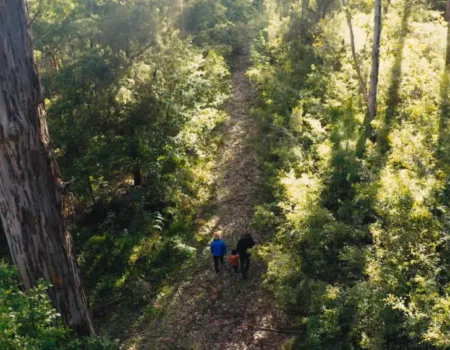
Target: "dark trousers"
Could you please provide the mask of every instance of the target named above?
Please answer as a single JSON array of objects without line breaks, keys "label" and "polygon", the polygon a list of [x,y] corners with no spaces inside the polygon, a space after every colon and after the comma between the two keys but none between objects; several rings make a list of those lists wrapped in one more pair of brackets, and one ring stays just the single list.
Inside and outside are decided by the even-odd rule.
[{"label": "dark trousers", "polygon": [[250,255],[248,254],[241,254],[240,257],[240,261],[241,271],[244,278],[246,279],[250,264]]},{"label": "dark trousers", "polygon": [[224,260],[224,256],[213,256],[214,260],[215,270],[217,274],[219,271],[219,260],[222,267],[223,266]]},{"label": "dark trousers", "polygon": [[235,274],[237,274],[239,269],[239,266],[232,266],[232,268]]}]

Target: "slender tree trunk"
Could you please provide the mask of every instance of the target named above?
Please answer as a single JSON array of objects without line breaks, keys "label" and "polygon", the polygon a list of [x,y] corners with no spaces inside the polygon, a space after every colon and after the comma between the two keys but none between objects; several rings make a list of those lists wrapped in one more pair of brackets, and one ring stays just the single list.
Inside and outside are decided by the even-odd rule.
[{"label": "slender tree trunk", "polygon": [[387,0],[385,3],[385,7],[384,5],[383,9],[385,17],[387,15],[391,4],[391,0]]},{"label": "slender tree trunk", "polygon": [[446,16],[447,20],[450,26],[450,0],[447,0]]},{"label": "slender tree trunk", "polygon": [[186,26],[185,19],[184,1],[185,0],[179,0],[180,14],[180,23],[181,33],[184,37],[185,33],[185,24]]},{"label": "slender tree trunk", "polygon": [[347,21],[350,33],[351,45],[352,54],[355,68],[357,74],[361,92],[366,105],[368,107],[368,95],[366,83],[361,72],[361,66],[360,66],[356,52],[354,35],[351,15],[349,10],[347,6],[346,0],[342,0],[342,3],[345,10],[346,14]]},{"label": "slender tree trunk", "polygon": [[137,161],[135,166],[133,174],[134,180],[134,186],[142,186],[143,184],[143,175],[140,167],[140,163],[141,162]]},{"label": "slender tree trunk", "polygon": [[26,289],[32,288],[41,277],[54,285],[49,290],[49,294],[56,308],[62,316],[64,322],[80,334],[92,334],[93,329],[75,258],[72,251],[72,241],[63,216],[62,196],[59,190],[61,179],[57,165],[51,152],[40,83],[33,57],[32,43],[28,30],[28,18],[25,0],[0,0],[0,213],[13,260],[18,267],[23,284]]},{"label": "slender tree trunk", "polygon": [[446,14],[446,18],[448,23],[447,38],[447,42],[446,61],[446,67],[447,71],[449,69],[450,61],[450,0],[447,0]]},{"label": "slender tree trunk", "polygon": [[87,178],[88,186],[91,197],[93,204],[94,205],[96,205],[96,199],[92,184],[92,183],[89,176],[87,176]]},{"label": "slender tree trunk", "polygon": [[381,39],[382,19],[381,13],[382,11],[382,0],[375,0],[374,33],[373,45],[372,60],[372,67],[370,81],[370,87],[368,109],[368,115],[365,122],[365,133],[367,137],[372,136],[373,129],[372,131],[371,123],[376,116],[377,112],[377,92],[378,88],[379,68],[380,44]]},{"label": "slender tree trunk", "polygon": [[449,143],[448,123],[450,119],[450,46],[450,0],[447,0],[447,4],[446,19],[448,23],[446,43],[445,66],[441,83],[441,112],[439,130],[439,134],[437,152],[437,159],[441,160],[440,163],[447,163],[446,160],[449,159],[450,152],[449,147],[450,141]]}]

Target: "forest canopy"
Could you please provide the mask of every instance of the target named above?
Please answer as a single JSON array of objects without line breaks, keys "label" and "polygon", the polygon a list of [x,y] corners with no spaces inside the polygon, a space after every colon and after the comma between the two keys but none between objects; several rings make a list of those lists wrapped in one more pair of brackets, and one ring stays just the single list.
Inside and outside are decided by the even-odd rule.
[{"label": "forest canopy", "polygon": [[[308,349],[340,349],[423,348],[426,344],[441,348],[448,348],[448,231],[448,152],[447,147],[449,50],[448,24],[443,14],[445,2],[411,1],[383,2],[377,117],[371,122],[375,133],[361,145],[367,109],[355,64],[359,66],[366,86],[372,60],[373,20],[373,2],[348,1],[345,7],[334,1],[312,1],[296,5],[270,2],[273,9],[268,24],[255,43],[254,66],[248,73],[260,92],[263,106],[257,111],[273,141],[271,152],[266,155],[267,174],[276,200],[260,207],[258,220],[262,226],[271,225],[277,236],[267,248],[268,272],[266,282],[281,302],[306,328],[306,335],[295,342],[296,347]],[[354,33],[355,56],[349,29]]]},{"label": "forest canopy", "polygon": [[[287,335],[268,346],[285,349],[450,349],[450,100],[450,0],[432,0],[28,0],[28,27],[32,36],[34,61],[39,73],[52,153],[62,177],[61,210],[73,239],[73,251],[97,335],[82,338],[72,331],[54,301],[55,280],[38,279],[23,293],[16,264],[10,230],[2,211],[5,229],[0,238],[0,340],[1,349],[115,349],[120,344],[126,348],[164,348],[162,334],[174,325],[165,321],[171,304],[190,290],[185,286],[208,284],[209,245],[213,232],[223,232],[229,246],[240,234],[252,232],[258,239],[252,258],[255,262],[252,284],[236,286],[228,280],[197,295],[207,307],[194,311],[198,320],[219,302],[226,310],[235,308],[224,295],[233,287],[242,295],[259,290],[283,316],[283,326],[265,331]],[[255,213],[245,218],[241,232],[228,233],[227,219],[219,216],[229,204],[220,201],[223,182],[240,171],[226,156],[233,147],[228,140],[239,131],[236,124],[248,129],[239,134],[254,159],[259,176],[240,175],[240,181],[255,184],[264,194],[243,200]],[[129,331],[149,327],[148,342],[136,343]],[[183,346],[194,349],[207,349],[194,335]],[[228,324],[248,323],[247,315],[234,316]],[[233,201],[257,192],[227,193]],[[250,102],[239,96],[247,88]],[[234,334],[231,325],[224,333]]]}]

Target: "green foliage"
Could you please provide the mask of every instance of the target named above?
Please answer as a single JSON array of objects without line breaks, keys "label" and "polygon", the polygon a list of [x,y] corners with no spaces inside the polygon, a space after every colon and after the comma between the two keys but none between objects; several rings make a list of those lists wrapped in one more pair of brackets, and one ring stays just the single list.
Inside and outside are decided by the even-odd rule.
[{"label": "green foliage", "polygon": [[[186,8],[180,8],[178,1],[152,0],[114,1],[30,0],[31,27],[35,41],[35,55],[44,90],[49,128],[52,136],[52,147],[65,180],[75,179],[64,199],[64,209],[67,214],[84,285],[96,317],[117,307],[111,301],[120,300],[122,309],[131,309],[138,304],[150,302],[197,253],[194,220],[199,211],[210,198],[214,179],[212,175],[217,148],[221,141],[220,125],[228,119],[223,106],[230,93],[230,76],[228,66],[220,52],[222,46],[237,47],[246,40],[244,27],[249,21],[254,6],[244,1],[203,7],[190,2]],[[104,340],[91,338],[73,341],[71,348],[102,348]],[[201,30],[195,23],[211,30],[204,45],[200,42]],[[198,7],[200,17],[192,19],[191,14]],[[219,29],[227,21],[227,30]],[[177,28],[178,24],[186,24],[186,28]]]},{"label": "green foliage", "polygon": [[43,281],[39,281],[36,287],[26,293],[20,292],[20,285],[17,272],[12,268],[3,262],[0,262],[0,348],[5,349],[51,349],[67,336],[67,332],[59,322],[59,316],[52,306],[47,294],[48,285]]},{"label": "green foliage", "polygon": [[250,41],[250,31],[258,26],[258,9],[262,6],[258,1],[240,0],[223,0],[219,1],[207,0],[199,0],[193,2],[189,8],[186,17],[185,30],[193,36],[194,43],[205,48],[212,47],[226,55],[239,53]]},{"label": "green foliage", "polygon": [[25,293],[21,289],[17,271],[6,263],[0,261],[0,348],[7,350],[41,350],[50,349],[79,350],[83,349],[96,350],[111,350],[118,349],[117,345],[105,339],[98,337],[70,340],[70,331],[63,326],[60,320],[60,316],[53,307],[46,291],[52,287],[42,280],[37,282],[36,286]]},{"label": "green foliage", "polygon": [[[224,58],[212,48],[199,47],[172,27],[169,16],[173,9],[164,1],[145,1],[126,3],[93,1],[90,8],[74,2],[69,14],[71,26],[67,27],[64,19],[52,21],[50,12],[36,19],[33,29],[39,38],[42,26],[58,27],[58,33],[46,42],[46,47],[38,40],[36,50],[47,100],[47,111],[54,152],[65,178],[76,178],[70,189],[77,201],[68,204],[73,218],[71,230],[84,284],[94,315],[100,317],[122,311],[128,312],[151,302],[183,269],[197,255],[194,220],[199,210],[210,198],[213,181],[211,174],[220,137],[220,126],[228,117],[222,107],[230,92],[230,74]],[[48,48],[58,57],[56,67],[47,54]],[[144,181],[135,187],[136,174]],[[115,27],[120,28],[120,35],[116,35]]]},{"label": "green foliage", "polygon": [[62,346],[62,350],[117,350],[120,348],[116,343],[109,340],[105,338],[96,336],[91,336],[86,338],[73,340]]},{"label": "green foliage", "polygon": [[[447,348],[449,335],[445,319],[448,312],[448,213],[446,139],[448,114],[445,109],[448,71],[444,67],[447,28],[441,14],[427,7],[425,2],[398,1],[390,2],[383,29],[378,116],[373,124],[377,134],[375,143],[367,140],[365,157],[361,157],[358,151],[365,111],[352,58],[345,14],[332,2],[320,20],[309,13],[317,11],[325,2],[303,2],[302,6],[289,8],[281,1],[266,1],[267,26],[261,33],[253,54],[254,66],[248,73],[257,86],[263,107],[256,113],[264,123],[269,139],[269,148],[264,156],[267,176],[276,200],[257,211],[257,225],[267,225],[274,234],[274,240],[259,252],[270,265],[265,282],[276,294],[281,305],[306,327],[306,334],[295,341],[290,347],[302,349],[394,349]],[[357,53],[364,75],[370,67],[371,3],[349,2],[353,22]]]},{"label": "green foliage", "polygon": [[[85,219],[95,221],[80,231],[77,237],[77,246],[80,251],[80,261],[87,278],[87,287],[95,290],[95,296],[106,296],[111,292],[131,287],[129,281],[144,279],[156,287],[180,263],[186,258],[177,248],[176,237],[188,242],[192,237],[191,217],[208,198],[212,179],[209,173],[214,156],[215,130],[227,117],[220,109],[222,102],[227,96],[229,86],[227,69],[222,58],[212,51],[205,57],[193,46],[175,37],[169,39],[166,46],[147,53],[143,62],[133,65],[116,90],[116,104],[122,111],[117,121],[118,131],[99,129],[100,135],[92,138],[87,149],[88,154],[79,159],[91,169],[90,179],[95,195],[105,199],[96,203]],[[143,174],[145,186],[132,189],[122,181],[128,178],[137,161]],[[134,131],[131,138],[120,133],[122,128]],[[148,247],[136,258],[135,247]],[[112,133],[114,141],[110,142],[104,132]],[[74,159],[71,154],[67,153],[67,158]],[[74,130],[67,130],[68,135]]]},{"label": "green foliage", "polygon": [[[252,50],[253,65],[247,73],[259,92],[261,105],[253,112],[263,127],[260,153],[271,200],[258,206],[252,225],[258,230],[273,234],[273,240],[257,252],[269,264],[265,282],[280,303],[307,332],[288,346],[300,349],[407,349],[449,348],[450,330],[449,159],[449,67],[443,48],[448,46],[447,25],[442,15],[446,1],[384,1],[378,116],[372,123],[377,137],[367,141],[363,135],[363,122],[366,112],[351,50],[346,16],[338,0],[287,1],[283,0],[198,0],[186,2],[155,0],[114,1],[30,0],[32,28],[35,37],[36,59],[42,75],[53,147],[65,178],[77,178],[70,189],[78,200],[68,205],[80,267],[95,311],[122,297],[124,309],[147,302],[170,291],[171,280],[196,258],[195,218],[212,194],[214,158],[220,142],[220,126],[227,118],[222,105],[229,95],[229,74],[225,59],[246,49],[254,31],[258,31]],[[69,340],[46,296],[47,285],[42,282],[29,292],[21,294],[14,271],[2,264],[0,314],[1,348],[115,348],[105,339]],[[356,54],[364,78],[371,69],[372,1],[348,1],[355,37]],[[158,309],[147,306],[148,314],[157,317]]]}]

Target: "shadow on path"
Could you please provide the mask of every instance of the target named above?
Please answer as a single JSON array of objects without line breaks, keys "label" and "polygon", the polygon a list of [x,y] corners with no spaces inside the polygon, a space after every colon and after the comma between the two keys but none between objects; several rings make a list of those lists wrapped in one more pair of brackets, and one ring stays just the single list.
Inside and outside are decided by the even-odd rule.
[{"label": "shadow on path", "polygon": [[[233,275],[230,268],[226,265],[219,275],[215,274],[208,246],[205,246],[203,251],[199,251],[196,262],[177,285],[171,287],[168,295],[155,303],[158,314],[140,321],[133,330],[132,343],[125,345],[131,349],[196,349],[215,350],[250,349],[278,349],[287,338],[285,334],[263,330],[283,328],[284,315],[275,305],[272,295],[263,288],[262,283],[266,268],[262,261],[252,260],[248,280]],[[247,79],[245,74],[249,65],[249,47],[236,60],[232,77],[233,93],[227,108],[230,118],[226,126],[224,141],[217,160],[217,168],[216,197],[211,204],[214,213],[198,218],[198,234],[203,236],[208,240],[216,230],[220,230],[230,250],[235,247],[240,236],[245,232],[251,232],[257,242],[263,242],[264,238],[256,232],[252,232],[250,224],[254,214],[254,205],[261,199],[263,187],[259,185],[261,178],[256,150],[250,141],[258,135],[258,127],[249,115],[249,110],[256,102],[256,95]]]}]

